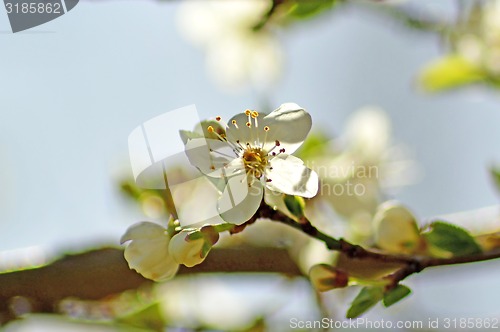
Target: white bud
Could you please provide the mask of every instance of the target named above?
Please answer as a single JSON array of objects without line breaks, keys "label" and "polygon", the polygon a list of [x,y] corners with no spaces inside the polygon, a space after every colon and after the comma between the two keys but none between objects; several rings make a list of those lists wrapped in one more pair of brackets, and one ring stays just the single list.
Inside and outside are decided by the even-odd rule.
[{"label": "white bud", "polygon": [[146,278],[157,281],[166,280],[175,276],[179,266],[169,254],[169,243],[171,239],[166,229],[157,224],[149,222],[141,222],[131,226],[121,238],[121,243],[129,242],[125,249],[124,254],[130,268],[135,270]]},{"label": "white bud", "polygon": [[178,264],[182,264],[188,267],[191,267],[202,263],[213,245],[217,241],[219,236],[218,233],[213,230],[213,227],[204,227],[200,230],[194,230],[185,229],[172,237],[169,246],[169,251],[173,258]]}]

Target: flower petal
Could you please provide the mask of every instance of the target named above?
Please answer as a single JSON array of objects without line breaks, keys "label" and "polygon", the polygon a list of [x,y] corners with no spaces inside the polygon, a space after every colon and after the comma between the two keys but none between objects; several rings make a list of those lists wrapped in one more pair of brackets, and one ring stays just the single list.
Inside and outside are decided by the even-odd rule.
[{"label": "flower petal", "polygon": [[318,177],[315,172],[304,165],[301,159],[290,155],[281,154],[271,159],[270,163],[272,170],[268,170],[266,173],[266,177],[272,181],[266,183],[266,187],[271,190],[284,193],[290,195],[296,195],[308,198],[314,197],[318,190]]},{"label": "flower petal", "polygon": [[287,154],[291,154],[298,149],[306,138],[312,126],[312,120],[310,114],[298,105],[294,103],[285,103],[268,115],[264,117],[259,125],[263,128],[265,126],[269,127],[269,131],[267,133],[266,142],[264,149],[268,150],[274,146],[276,140],[280,141],[280,148],[284,148]]},{"label": "flower petal", "polygon": [[[199,138],[195,138],[193,139],[189,139],[185,145],[185,152],[191,164],[197,168],[204,174],[214,177],[219,177],[223,176],[222,168],[226,165],[232,164],[230,166],[238,168],[240,163],[237,159],[235,154],[228,143],[218,140]],[[232,169],[225,172],[231,172],[234,170]]]},{"label": "flower petal", "polygon": [[131,226],[121,238],[121,243],[130,241],[125,249],[124,254],[130,268],[135,270],[146,278],[158,281],[172,278],[176,273],[179,266],[168,253],[168,248],[170,237],[166,229],[161,226],[154,223],[146,222],[142,222]]},{"label": "flower petal", "polygon": [[229,223],[239,225],[249,220],[255,213],[258,209],[262,200],[263,194],[263,185],[257,178],[249,188],[246,174],[241,174],[228,179],[227,184],[221,197],[218,202],[218,209],[222,219]]}]

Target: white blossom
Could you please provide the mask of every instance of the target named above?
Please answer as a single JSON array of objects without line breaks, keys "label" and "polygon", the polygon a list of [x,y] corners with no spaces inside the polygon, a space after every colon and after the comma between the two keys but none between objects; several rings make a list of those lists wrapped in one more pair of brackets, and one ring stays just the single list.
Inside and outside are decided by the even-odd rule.
[{"label": "white blossom", "polygon": [[309,132],[312,124],[311,116],[297,104],[287,103],[267,115],[249,110],[235,116],[226,124],[218,116],[216,120],[223,125],[216,130],[212,126],[208,126],[208,133],[215,135],[216,139],[205,137],[197,137],[193,134],[184,134],[186,146],[186,153],[191,163],[210,178],[217,179],[222,193],[217,204],[222,218],[228,223],[241,224],[247,221],[256,213],[265,192],[266,203],[274,207],[283,194],[294,195],[310,198],[316,195],[318,188],[318,178],[315,172],[305,166],[302,160],[291,155],[302,144]]},{"label": "white blossom", "polygon": [[178,269],[180,264],[190,267],[202,263],[213,245],[217,242],[219,235],[212,226],[206,226],[199,229],[190,229],[178,230],[171,233],[166,229],[160,225],[150,222],[141,222],[131,226],[121,238],[121,244],[128,242],[124,252],[124,256],[128,263],[130,268],[135,270],[146,278],[158,281],[168,280],[174,277]]}]

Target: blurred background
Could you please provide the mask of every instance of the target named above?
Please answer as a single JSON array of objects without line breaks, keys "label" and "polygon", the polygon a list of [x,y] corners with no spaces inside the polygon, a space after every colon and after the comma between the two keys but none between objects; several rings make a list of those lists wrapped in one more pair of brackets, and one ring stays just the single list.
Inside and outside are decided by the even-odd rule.
[{"label": "blurred background", "polygon": [[[139,124],[165,112],[194,103],[202,117],[231,116],[248,108],[268,112],[285,102],[296,102],[313,116],[313,128],[346,149],[359,128],[371,128],[370,123],[379,123],[370,139],[386,137],[376,151],[391,163],[383,184],[383,199],[397,199],[409,207],[423,224],[428,218],[487,207],[461,223],[481,229],[477,224],[498,222],[498,195],[488,169],[500,160],[499,140],[500,96],[495,87],[482,84],[439,93],[430,93],[418,82],[421,69],[451,49],[439,32],[410,28],[389,11],[403,5],[346,2],[306,19],[271,26],[269,34],[257,33],[258,37],[236,35],[241,24],[264,15],[270,3],[256,4],[230,15],[228,9],[212,8],[205,3],[174,1],[82,1],[69,14],[33,29],[12,35],[6,14],[0,13],[0,269],[7,271],[30,265],[42,265],[63,252],[76,252],[105,244],[118,246],[119,239],[129,225],[149,218],[122,191],[119,185],[131,177],[127,141],[129,133]],[[222,330],[243,330],[265,316],[273,331],[287,331],[290,318],[309,319],[323,317],[322,310],[340,321],[354,293],[350,290],[326,293],[318,310],[315,295],[306,280],[265,275],[216,277],[183,277],[155,288],[156,295],[176,292],[176,301],[164,299],[160,311],[182,326],[197,323]],[[377,307],[365,316],[372,320],[426,320],[437,317],[500,317],[498,302],[498,262],[492,261],[475,265],[437,268],[407,280],[415,294],[390,309]],[[402,8],[450,23],[456,17],[459,0],[438,1],[407,1]],[[6,330],[115,329],[112,325],[78,327],[78,323],[31,315],[25,320],[7,325]],[[377,115],[363,127],[355,115],[367,107]]]}]

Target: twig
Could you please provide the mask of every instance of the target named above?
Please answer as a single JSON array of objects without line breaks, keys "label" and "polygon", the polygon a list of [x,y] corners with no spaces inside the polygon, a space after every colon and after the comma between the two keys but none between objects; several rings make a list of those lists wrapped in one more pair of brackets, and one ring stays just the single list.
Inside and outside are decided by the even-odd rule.
[{"label": "twig", "polygon": [[394,287],[398,282],[415,273],[417,273],[429,267],[469,263],[495,259],[500,257],[500,249],[498,249],[478,254],[445,258],[437,258],[425,256],[416,256],[391,254],[379,251],[365,249],[359,245],[351,243],[343,239],[336,239],[322,232],[312,225],[310,221],[304,217],[298,222],[290,218],[279,211],[274,210],[263,202],[258,212],[259,217],[266,218],[279,222],[300,230],[312,237],[324,242],[328,249],[341,252],[350,258],[361,259],[369,259],[387,263],[394,263],[404,266],[392,274],[386,277],[390,281],[388,288]]},{"label": "twig", "polygon": [[[123,255],[123,250],[114,248],[104,248],[78,254],[68,255],[46,266],[38,268],[4,273],[0,273],[0,326],[16,317],[10,312],[9,305],[12,298],[23,297],[29,300],[32,306],[31,312],[57,312],[57,304],[65,298],[72,297],[84,300],[98,300],[131,289],[136,289],[140,286],[153,283],[128,267]],[[203,263],[192,268],[180,267],[178,274],[229,272],[239,272],[278,273],[290,276],[299,276],[303,275],[289,255],[286,249],[262,247],[246,247],[244,248],[214,248]]]}]

